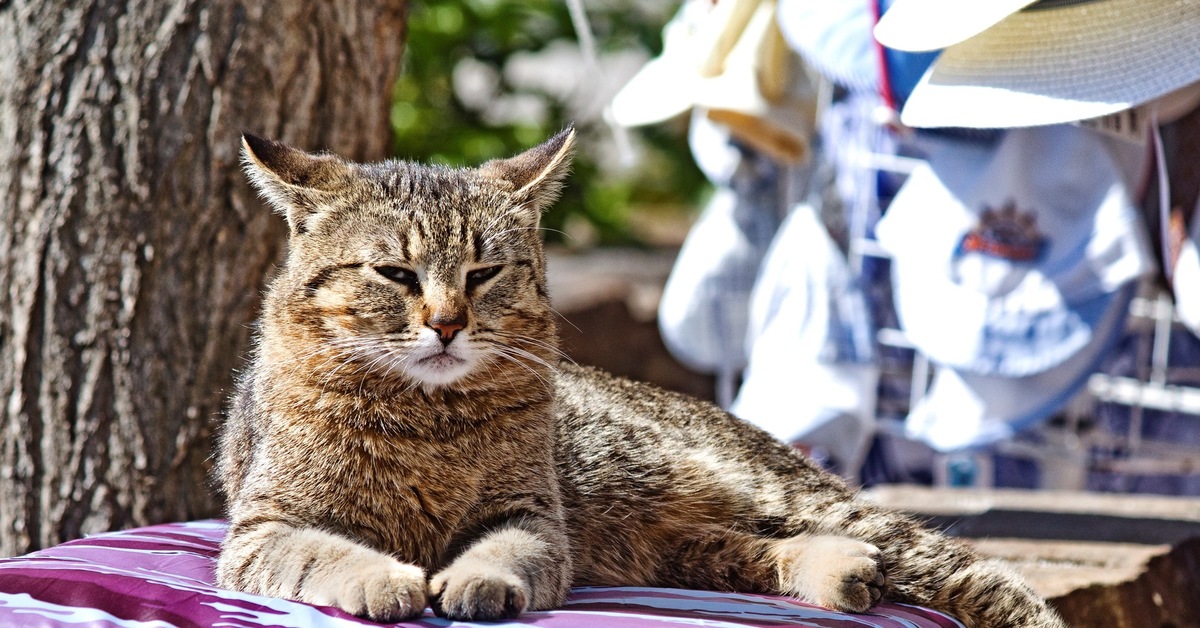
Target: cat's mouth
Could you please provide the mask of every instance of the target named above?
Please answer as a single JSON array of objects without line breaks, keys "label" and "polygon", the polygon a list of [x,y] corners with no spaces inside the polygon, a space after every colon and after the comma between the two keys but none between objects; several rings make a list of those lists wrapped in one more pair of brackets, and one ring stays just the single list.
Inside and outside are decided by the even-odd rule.
[{"label": "cat's mouth", "polygon": [[446,349],[442,349],[413,360],[406,370],[410,376],[415,378],[427,386],[448,386],[468,374],[473,368],[473,362]]},{"label": "cat's mouth", "polygon": [[453,355],[447,351],[443,351],[417,360],[417,364],[425,368],[444,369],[454,368],[466,363],[466,360]]}]

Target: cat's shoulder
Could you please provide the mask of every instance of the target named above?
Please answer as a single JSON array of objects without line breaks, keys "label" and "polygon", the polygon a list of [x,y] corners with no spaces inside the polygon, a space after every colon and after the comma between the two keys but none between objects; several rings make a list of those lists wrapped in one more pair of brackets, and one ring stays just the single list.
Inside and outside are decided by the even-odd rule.
[{"label": "cat's shoulder", "polygon": [[651,406],[660,405],[673,407],[682,405],[716,409],[706,402],[687,395],[664,389],[652,384],[615,375],[598,368],[564,361],[556,370],[555,392],[558,399],[569,402],[586,404],[605,403],[627,403],[639,406]]},{"label": "cat's shoulder", "polygon": [[731,434],[736,432],[757,431],[753,426],[737,418],[710,402],[648,383],[614,375],[594,367],[563,363],[556,371],[555,396],[559,414],[612,421],[692,429],[699,428],[703,431],[715,431]]}]

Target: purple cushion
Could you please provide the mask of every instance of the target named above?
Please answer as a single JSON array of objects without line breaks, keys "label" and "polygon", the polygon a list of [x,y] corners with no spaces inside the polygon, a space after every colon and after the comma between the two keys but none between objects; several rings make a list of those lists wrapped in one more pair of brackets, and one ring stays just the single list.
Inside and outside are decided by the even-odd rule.
[{"label": "purple cushion", "polygon": [[[93,536],[15,558],[0,559],[0,626],[281,626],[308,627],[375,625],[330,608],[224,590],[213,586],[213,571],[226,524],[213,520],[159,525]],[[783,597],[666,589],[622,587],[575,589],[562,609],[529,613],[504,625],[533,625],[548,628],[633,628],[766,626],[950,628],[961,625],[941,614],[912,606],[884,603],[869,614],[855,615],[836,613]],[[428,610],[422,618],[401,625],[448,626]]]}]

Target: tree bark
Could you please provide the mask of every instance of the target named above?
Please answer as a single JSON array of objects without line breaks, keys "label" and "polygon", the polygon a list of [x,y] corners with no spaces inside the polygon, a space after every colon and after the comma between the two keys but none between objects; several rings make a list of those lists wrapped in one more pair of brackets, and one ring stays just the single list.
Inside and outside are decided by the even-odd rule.
[{"label": "tree bark", "polygon": [[96,531],[216,515],[219,504],[208,483],[211,437],[248,339],[265,277],[282,250],[286,225],[253,196],[239,172],[239,133],[249,131],[312,149],[327,148],[356,159],[380,159],[388,154],[390,96],[404,43],[406,0],[0,0],[0,299],[0,556],[22,553]]}]

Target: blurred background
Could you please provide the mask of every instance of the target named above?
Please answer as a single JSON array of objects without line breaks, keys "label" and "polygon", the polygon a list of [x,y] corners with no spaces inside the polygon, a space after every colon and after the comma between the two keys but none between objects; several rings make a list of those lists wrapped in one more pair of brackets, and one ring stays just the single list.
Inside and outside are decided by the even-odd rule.
[{"label": "blurred background", "polygon": [[[0,2],[0,227],[0,556],[22,554],[105,530],[218,516],[222,504],[209,483],[213,435],[250,341],[264,284],[286,248],[287,228],[251,191],[239,169],[239,134],[249,132],[360,161],[397,158],[464,166],[520,152],[573,123],[580,132],[575,167],[562,199],[544,216],[551,288],[565,349],[578,361],[714,401],[802,449],[879,500],[910,510],[1020,567],[1077,626],[1200,625],[1200,506],[1200,106],[1200,0],[1102,0],[1004,4],[1010,12],[982,25],[973,12],[940,15],[924,0],[687,0],[563,0],[117,1]],[[983,70],[1006,64],[1004,76],[1035,79],[1018,89],[996,89]],[[968,286],[1001,316],[981,315],[946,285]],[[873,28],[903,4],[908,12],[885,46]],[[932,88],[922,75],[959,63]],[[1039,106],[1019,99],[1041,88]],[[1071,54],[1040,66],[1060,47]]]},{"label": "blurred background", "polygon": [[[587,35],[595,39],[591,54],[584,46],[567,2],[548,0],[515,3],[496,0],[434,0],[414,4],[410,9],[408,41],[392,104],[393,157],[453,165],[467,165],[517,154],[573,122],[579,134],[572,172],[560,199],[543,216],[544,239],[555,258],[550,272],[556,306],[566,319],[560,323],[565,348],[575,360],[710,400],[715,396],[713,375],[689,370],[670,355],[659,335],[655,317],[663,286],[677,251],[713,190],[688,149],[688,118],[684,116],[628,131],[605,120],[605,110],[620,88],[662,48],[662,28],[679,7],[651,0],[603,0],[586,2]],[[617,329],[622,342],[612,342]]]},{"label": "blurred background", "polygon": [[582,49],[567,3],[553,0],[508,3],[498,0],[434,0],[414,4],[410,10],[408,43],[391,113],[395,157],[458,165],[471,164],[511,155],[542,141],[573,121],[580,134],[572,176],[559,202],[544,215],[545,241],[573,249],[599,245],[676,246],[710,189],[687,149],[685,117],[627,134],[628,144],[622,146],[604,122],[603,110],[616,93],[662,46],[661,29],[678,8],[669,3],[646,0],[591,0],[585,6],[597,47],[594,65]]},{"label": "blurred background", "polygon": [[[732,406],[749,368],[746,327],[751,290],[768,247],[794,202],[824,195],[815,208],[833,244],[831,256],[843,260],[867,311],[863,326],[874,338],[832,362],[873,365],[872,375],[852,374],[869,391],[856,400],[860,426],[826,440],[868,441],[841,472],[868,485],[892,482],[1075,488],[1178,494],[1200,493],[1192,446],[1127,461],[1146,440],[1195,439],[1187,413],[1191,397],[1174,406],[1144,407],[1129,403],[1129,380],[1166,380],[1165,353],[1151,374],[1149,352],[1170,352],[1172,384],[1193,382],[1200,353],[1195,336],[1178,326],[1163,331],[1161,319],[1131,318],[1127,334],[1093,363],[1095,372],[1117,378],[1072,382],[1072,393],[1041,414],[1036,423],[1054,428],[1031,441],[1006,441],[981,457],[975,449],[934,447],[903,432],[905,419],[923,398],[937,368],[905,334],[894,303],[891,261],[875,237],[875,226],[921,154],[921,145],[891,117],[936,52],[889,65],[896,94],[883,93],[869,44],[827,44],[815,27],[784,29],[807,85],[792,89],[828,111],[823,122],[810,115],[801,132],[811,154],[783,166],[738,139],[689,139],[689,132],[716,126],[703,116],[671,115],[649,124],[616,125],[610,106],[621,89],[664,50],[664,27],[675,17],[676,30],[713,4],[594,0],[573,15],[571,3],[546,0],[527,2],[429,0],[410,7],[406,50],[391,104],[392,156],[461,166],[513,154],[574,122],[581,134],[573,174],[561,200],[544,216],[545,238],[553,257],[550,274],[566,348],[577,360]],[[805,3],[792,2],[789,15],[828,21],[830,33],[870,17],[861,8],[797,9]],[[713,178],[698,166],[727,143],[743,152]],[[1162,278],[1147,276],[1132,307],[1148,313],[1161,296]],[[777,435],[798,434],[827,418],[765,421]],[[838,444],[791,439],[836,467]],[[709,205],[727,221],[702,220],[688,256],[676,258],[690,231]],[[787,415],[788,399],[773,398],[743,412]],[[870,156],[867,162],[820,143],[832,139]],[[723,189],[738,199],[735,209],[723,209],[713,195]],[[781,182],[793,189],[773,195],[746,189]],[[810,248],[824,243],[781,238],[780,247]],[[969,137],[984,143],[997,135],[986,130]],[[674,265],[676,289],[663,294]],[[721,227],[729,232],[728,243],[712,237]],[[793,378],[821,377],[798,367]],[[736,264],[743,277],[718,266]],[[724,333],[726,346],[708,347]],[[810,358],[796,354],[793,365]]]}]

